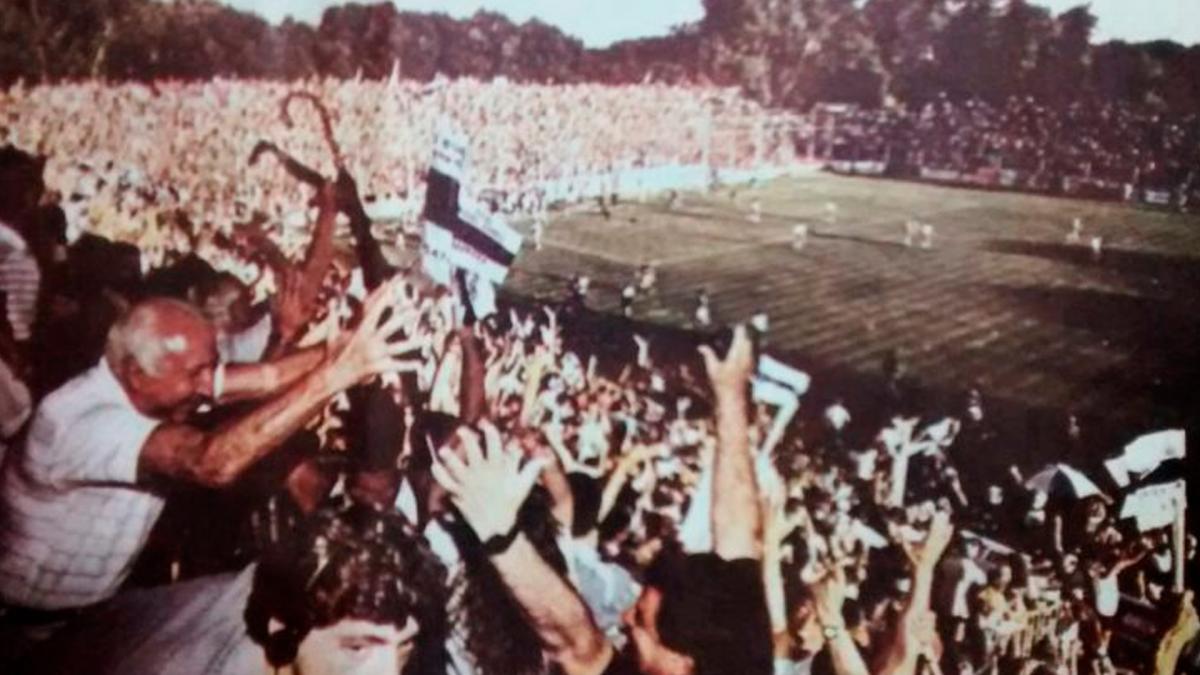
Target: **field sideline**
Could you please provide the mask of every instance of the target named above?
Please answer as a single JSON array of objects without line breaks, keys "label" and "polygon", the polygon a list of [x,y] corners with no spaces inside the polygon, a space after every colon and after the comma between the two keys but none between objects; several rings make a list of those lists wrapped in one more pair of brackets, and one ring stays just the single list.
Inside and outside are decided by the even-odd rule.
[{"label": "field sideline", "polygon": [[[690,324],[696,290],[709,289],[717,322],[743,321],[761,308],[770,313],[772,346],[811,362],[864,374],[877,373],[882,352],[899,347],[913,375],[928,386],[956,391],[977,382],[987,394],[1033,406],[1139,420],[1174,420],[1193,415],[1200,358],[1200,217],[1137,210],[1122,205],[819,174],[709,195],[687,194],[681,207],[667,210],[664,199],[618,205],[606,220],[593,203],[557,215],[546,229],[543,251],[527,242],[505,289],[518,295],[542,299],[561,299],[568,279],[578,270],[594,280],[589,307],[617,312],[619,291],[642,262],[659,261],[660,293],[635,303],[635,319],[676,326]],[[937,229],[932,251],[901,245],[908,217],[930,223]],[[1064,243],[1075,216],[1084,219],[1084,240],[1102,235],[1105,253],[1097,262],[1087,246]],[[792,228],[808,222],[811,235],[803,251],[792,249]],[[761,222],[748,218],[755,199],[761,203]],[[827,203],[837,204],[836,221],[827,218]]]}]

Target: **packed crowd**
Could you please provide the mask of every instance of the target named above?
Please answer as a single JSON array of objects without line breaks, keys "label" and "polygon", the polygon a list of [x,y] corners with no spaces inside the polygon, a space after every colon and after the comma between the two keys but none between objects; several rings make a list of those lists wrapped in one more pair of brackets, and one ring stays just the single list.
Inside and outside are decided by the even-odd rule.
[{"label": "packed crowd", "polygon": [[1096,187],[1128,200],[1143,189],[1171,193],[1172,203],[1194,203],[1200,180],[1195,168],[1200,165],[1200,116],[1174,117],[1116,102],[1078,103],[1064,109],[1052,108],[1030,99],[1014,98],[999,106],[976,100],[959,103],[943,99],[913,110],[853,109],[835,112],[825,123],[833,126],[832,153],[835,158],[883,162],[891,171],[918,176],[921,170],[977,175],[980,171],[1013,171],[1018,177],[1013,187],[1070,193],[1073,180]]},{"label": "packed crowd", "polygon": [[[466,182],[489,194],[501,209],[530,211],[549,199],[571,200],[621,171],[641,167],[675,167],[699,164],[708,151],[713,131],[768,126],[779,117],[729,89],[653,85],[611,86],[587,84],[556,87],[466,80],[423,82],[315,80],[299,87],[314,94],[331,108],[333,137],[354,150],[346,167],[360,180],[368,207],[409,219],[420,213],[424,171],[438,126],[451,125],[470,131],[473,176]],[[295,185],[280,181],[268,162],[246,166],[259,141],[272,142],[309,166],[332,170],[319,118],[297,103],[282,112],[280,102],[294,87],[288,83],[216,80],[211,82],[106,85],[95,81],[0,91],[0,142],[37,150],[48,156],[47,185],[63,197],[71,224],[87,219],[124,240],[147,241],[146,230],[173,230],[161,221],[180,218],[225,229],[254,211],[303,222],[301,195]],[[789,145],[745,132],[741,148],[722,148],[721,161],[732,167],[789,159]],[[750,144],[756,141],[771,150],[762,153]]]},{"label": "packed crowd", "polygon": [[[2,425],[6,440],[0,486],[0,658],[6,672],[222,673],[808,673],[1046,673],[1173,672],[1200,628],[1191,599],[1171,582],[1183,564],[1160,531],[1143,532],[1115,515],[1102,494],[1070,500],[1014,473],[991,484],[962,480],[958,458],[1001,450],[979,394],[952,412],[919,409],[902,369],[891,363],[877,406],[861,410],[795,390],[797,405],[767,405],[758,370],[762,325],[707,337],[637,334],[624,324],[594,321],[577,302],[474,316],[461,283],[447,289],[389,261],[369,212],[365,186],[418,184],[412,165],[352,157],[315,191],[293,184],[278,165],[241,166],[258,139],[221,125],[225,115],[255,115],[271,128],[281,88],[217,83],[168,92],[83,85],[22,94],[63,115],[18,113],[8,119],[10,139],[37,127],[48,162],[9,147],[0,151]],[[490,180],[505,180],[509,153],[565,153],[549,162],[616,161],[614,146],[649,157],[697,150],[670,115],[635,120],[621,90],[567,89],[592,104],[585,117],[542,89],[453,83],[424,95],[456,103],[464,128],[481,130],[472,155]],[[165,585],[132,589],[128,583],[166,506],[190,487],[240,496],[203,543],[181,529]],[[391,133],[352,122],[356,104],[387,115],[424,106],[415,89],[377,102],[347,84],[332,85],[346,146],[385,147]],[[1159,607],[1138,666],[1115,655],[1120,608],[1129,603]],[[314,125],[306,144],[281,131],[273,142],[321,169],[321,134]],[[579,146],[570,151],[539,139],[557,115]],[[86,182],[93,205],[77,222],[66,211]],[[630,123],[598,125],[613,135],[593,135],[585,121],[598,113]],[[173,218],[150,217],[158,198],[185,212]],[[131,154],[145,179],[120,176]],[[663,89],[649,109],[667,110],[673,90]],[[186,547],[206,543],[203,566]],[[521,113],[546,99],[545,116]],[[72,222],[88,232],[68,242]],[[335,239],[346,226],[350,251]]]}]

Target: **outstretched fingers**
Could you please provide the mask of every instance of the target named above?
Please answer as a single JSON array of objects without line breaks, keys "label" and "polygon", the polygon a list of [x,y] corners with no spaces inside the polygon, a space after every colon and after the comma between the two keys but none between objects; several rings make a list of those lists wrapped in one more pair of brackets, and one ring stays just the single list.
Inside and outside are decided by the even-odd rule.
[{"label": "outstretched fingers", "polygon": [[368,295],[365,302],[363,317],[361,325],[371,327],[377,327],[384,312],[393,305],[398,291],[404,281],[401,277],[395,276],[381,284]]},{"label": "outstretched fingers", "polygon": [[457,497],[462,494],[463,490],[461,483],[458,477],[461,473],[454,473],[461,471],[461,466],[457,469],[452,469],[448,467],[446,463],[454,453],[432,453],[431,473],[435,480],[439,484],[452,495]]},{"label": "outstretched fingers", "polygon": [[481,443],[480,435],[466,428],[462,428],[457,432],[462,444],[465,452],[466,462],[468,466],[474,467],[478,466],[484,462],[484,452]]}]

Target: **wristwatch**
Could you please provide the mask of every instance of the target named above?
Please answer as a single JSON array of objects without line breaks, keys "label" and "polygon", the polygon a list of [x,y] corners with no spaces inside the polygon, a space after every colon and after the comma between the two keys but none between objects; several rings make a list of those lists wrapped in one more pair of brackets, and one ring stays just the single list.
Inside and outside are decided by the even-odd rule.
[{"label": "wristwatch", "polygon": [[844,626],[838,625],[832,626],[823,626],[822,631],[823,635],[826,640],[832,640],[838,637],[844,629]]},{"label": "wristwatch", "polygon": [[507,533],[494,535],[482,542],[482,550],[488,556],[492,556],[501,554],[508,550],[520,533],[520,529],[515,523]]}]

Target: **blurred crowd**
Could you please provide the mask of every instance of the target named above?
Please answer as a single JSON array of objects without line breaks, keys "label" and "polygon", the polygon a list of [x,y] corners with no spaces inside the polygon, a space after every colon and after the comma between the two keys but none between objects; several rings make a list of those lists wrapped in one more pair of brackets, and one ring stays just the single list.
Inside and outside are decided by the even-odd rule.
[{"label": "blurred crowd", "polygon": [[[475,317],[465,281],[441,287],[392,257],[370,212],[375,200],[416,200],[438,116],[449,114],[470,133],[476,182],[513,190],[535,175],[579,175],[623,163],[693,163],[706,152],[698,128],[710,113],[695,91],[656,87],[543,87],[455,82],[424,89],[413,84],[321,83],[317,89],[338,115],[334,136],[350,153],[335,167],[315,116],[293,112],[296,130],[278,123],[282,84],[221,83],[107,87],[86,83],[7,94],[6,138],[45,155],[0,149],[1,416],[5,443],[0,481],[0,661],[6,672],[231,673],[838,673],[1171,673],[1193,654],[1200,621],[1178,573],[1194,567],[1195,544],[1119,517],[1115,499],[1067,467],[978,481],[959,474],[964,458],[1002,451],[982,394],[973,391],[956,410],[925,410],[899,363],[888,363],[874,403],[849,409],[829,381],[784,391],[761,372],[766,322],[705,335],[660,333],[588,312],[582,295],[555,306],[516,305]],[[322,178],[307,188],[276,163],[242,164],[265,138]],[[726,98],[720,109],[750,110],[740,99]]]},{"label": "blurred crowd", "polygon": [[1132,200],[1144,190],[1169,193],[1171,205],[1194,204],[1200,185],[1200,115],[1174,116],[1119,102],[1079,102],[1060,110],[1026,98],[1014,98],[999,106],[975,99],[962,102],[940,99],[915,110],[853,109],[835,111],[826,123],[831,125],[834,158],[884,162],[890,171],[912,175],[931,170],[975,176],[981,172],[1006,170],[1015,173],[1008,187],[1068,193],[1075,191],[1073,182],[1092,187],[1105,195]]},{"label": "blurred crowd", "polygon": [[[333,138],[353,151],[347,159],[368,204],[398,218],[414,218],[420,213],[424,172],[437,131],[445,125],[467,131],[471,142],[469,184],[507,211],[536,209],[549,199],[569,200],[624,169],[697,165],[708,155],[712,131],[745,128],[743,147],[723,147],[721,161],[730,167],[790,158],[795,150],[776,138],[759,137],[757,155],[751,130],[782,118],[730,89],[647,85],[612,86],[589,84],[554,86],[438,79],[433,82],[314,80],[298,88],[286,83],[220,80],[202,83],[106,84],[93,82],[11,89],[0,93],[0,140],[48,155],[47,185],[65,201],[70,222],[85,221],[111,236],[143,242],[164,218],[182,217],[223,230],[254,211],[279,219],[293,217],[302,201],[295,185],[282,182],[268,164],[246,165],[259,141],[270,141],[307,165],[327,172],[332,169],[318,115],[296,103],[285,117],[280,103],[295,87],[314,94],[331,109]],[[545,194],[551,182],[560,194]]]}]

